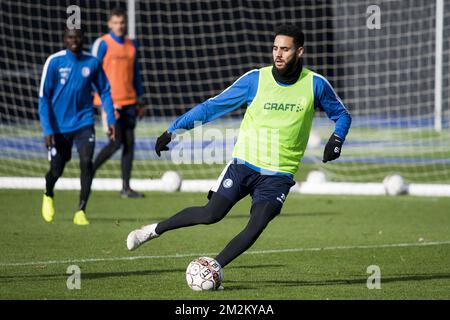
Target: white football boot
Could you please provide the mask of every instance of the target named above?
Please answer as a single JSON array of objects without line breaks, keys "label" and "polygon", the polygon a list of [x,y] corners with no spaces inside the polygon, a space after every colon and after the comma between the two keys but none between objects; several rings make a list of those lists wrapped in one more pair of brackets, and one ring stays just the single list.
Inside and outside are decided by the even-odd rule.
[{"label": "white football boot", "polygon": [[144,243],[159,236],[155,231],[157,224],[158,223],[154,223],[154,224],[143,226],[142,228],[134,230],[135,231],[130,232],[127,238],[127,247],[130,251],[134,250]]}]

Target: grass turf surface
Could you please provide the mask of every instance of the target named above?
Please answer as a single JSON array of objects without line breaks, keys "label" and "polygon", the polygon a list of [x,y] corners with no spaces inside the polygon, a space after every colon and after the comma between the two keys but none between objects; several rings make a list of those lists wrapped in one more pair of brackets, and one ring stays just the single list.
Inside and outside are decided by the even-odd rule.
[{"label": "grass turf surface", "polygon": [[[120,199],[115,192],[93,192],[88,208],[89,226],[81,227],[72,224],[72,216],[76,208],[78,192],[56,191],[56,212],[55,223],[47,224],[40,218],[41,191],[0,190],[2,202],[0,232],[0,299],[7,299],[439,299],[450,299],[450,198],[309,196],[290,194],[280,216],[273,221],[249,251],[255,254],[243,254],[224,269],[224,292],[194,292],[187,287],[184,276],[186,265],[199,254],[219,252],[248,222],[250,200],[245,199],[236,205],[226,218],[215,225],[194,227],[172,231],[132,252],[126,251],[125,240],[128,232],[139,226],[166,218],[184,207],[205,204],[205,194],[176,193],[147,193],[146,199]],[[68,290],[66,286],[68,265],[77,264],[81,269],[81,290]],[[369,265],[378,265],[381,270],[381,290],[368,290],[365,284],[369,275],[366,271]],[[402,243],[412,244],[406,247],[382,247],[386,245]],[[116,259],[147,255],[147,258],[132,260]],[[301,248],[325,248],[324,250],[302,251]],[[448,242],[434,245],[422,245],[430,242]],[[88,261],[84,259],[110,259],[106,261]],[[371,246],[366,248],[355,248],[355,246]],[[282,252],[283,249],[301,249]],[[173,257],[178,254],[191,256]]]}]

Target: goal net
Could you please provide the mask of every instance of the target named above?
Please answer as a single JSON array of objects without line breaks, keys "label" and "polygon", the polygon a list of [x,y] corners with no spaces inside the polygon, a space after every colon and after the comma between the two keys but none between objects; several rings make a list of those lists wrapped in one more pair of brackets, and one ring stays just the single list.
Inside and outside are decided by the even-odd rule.
[{"label": "goal net", "polygon": [[[238,129],[245,110],[244,106],[205,126],[198,135],[190,131],[191,154],[181,156],[176,152],[167,152],[159,159],[153,151],[156,139],[175,118],[199,103],[221,92],[247,71],[271,64],[271,46],[275,25],[293,23],[301,26],[306,35],[304,65],[326,77],[350,111],[353,121],[340,160],[325,164],[321,161],[324,146],[333,130],[333,124],[323,112],[317,112],[309,145],[296,178],[301,181],[311,169],[323,171],[334,181],[379,182],[388,174],[399,173],[409,182],[450,183],[449,81],[450,67],[450,4],[444,4],[442,30],[437,27],[436,10],[438,1],[414,0],[376,2],[379,12],[379,28],[369,28],[368,23],[373,14],[367,11],[374,1],[246,1],[242,0],[222,1],[215,0],[195,1],[147,1],[135,0],[134,5],[135,36],[139,42],[139,58],[145,94],[146,118],[137,124],[135,155],[132,177],[137,180],[159,178],[167,170],[178,170],[185,179],[215,179],[228,161],[235,137],[225,129]],[[63,32],[68,16],[66,8],[77,4],[81,10],[81,23],[86,29],[85,50],[89,49],[95,39],[108,31],[106,23],[109,11],[115,7],[127,8],[129,1],[62,1],[2,0],[0,6],[0,177],[43,177],[49,168],[38,115],[38,91],[43,65],[49,55],[64,48]],[[120,151],[97,172],[97,178],[120,178]],[[100,116],[96,115],[97,153],[108,141],[102,129]],[[64,177],[79,177],[77,156],[74,149],[72,161],[66,166]],[[441,63],[436,64],[437,36],[441,34]],[[175,150],[189,141],[180,136],[170,146]],[[436,86],[436,70],[441,75],[441,86]],[[439,118],[435,117],[438,104],[441,109]]]}]

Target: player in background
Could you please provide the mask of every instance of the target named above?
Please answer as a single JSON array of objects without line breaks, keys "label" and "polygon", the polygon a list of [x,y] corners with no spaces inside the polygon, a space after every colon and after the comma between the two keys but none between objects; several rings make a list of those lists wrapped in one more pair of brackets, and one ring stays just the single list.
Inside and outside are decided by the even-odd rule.
[{"label": "player in background", "polygon": [[[114,141],[110,141],[99,153],[94,160],[94,173],[122,146],[121,168],[122,176],[122,189],[120,193],[123,198],[142,198],[144,195],[131,189],[130,184],[132,165],[134,156],[135,136],[134,132],[137,118],[142,119],[145,112],[144,108],[139,101],[143,93],[138,58],[137,43],[129,39],[126,35],[126,15],[124,11],[120,9],[113,9],[110,14],[108,21],[109,33],[104,35],[96,40],[92,47],[92,54],[98,58],[102,64],[111,86],[111,93],[114,105],[117,122],[116,127],[116,136]],[[94,105],[100,105],[101,102],[98,93],[94,98]]]},{"label": "player in background", "polygon": [[46,147],[49,153],[50,168],[46,175],[46,190],[43,197],[42,214],[45,221],[49,222],[53,221],[55,212],[53,199],[54,195],[54,187],[58,179],[62,174],[66,163],[71,160],[72,147],[75,142],[79,156],[81,189],[78,210],[74,216],[73,222],[78,225],[89,225],[85,211],[91,188],[93,173],[93,165],[92,160],[95,146],[94,109],[91,92],[93,86],[100,93],[104,108],[107,113],[109,131],[114,139],[115,121],[113,105],[110,95],[110,87],[106,76],[99,61],[88,52],[82,51],[83,41],[83,31],[79,29],[65,29],[64,40],[67,49],[58,52],[48,57],[44,65],[39,92],[39,114]]},{"label": "player in background", "polygon": [[[248,225],[214,258],[223,268],[252,245],[273,218],[279,214],[290,189],[295,183],[293,179],[306,148],[315,110],[322,109],[335,124],[335,129],[325,147],[323,157],[323,162],[335,160],[340,156],[342,146],[351,124],[351,116],[327,80],[322,76],[302,66],[304,38],[303,32],[297,27],[289,24],[276,28],[272,51],[273,65],[250,71],[243,75],[222,93],[198,105],[174,121],[168,129],[157,140],[155,151],[159,156],[161,151],[168,150],[167,146],[177,129],[191,129],[196,121],[206,123],[243,105],[248,106],[240,127],[239,135],[233,151],[233,158],[224,169],[217,182],[208,195],[209,201],[205,206],[187,208],[163,221],[145,226],[130,233],[127,239],[128,250],[134,250],[144,243],[161,235],[170,230],[201,224],[211,224],[220,221],[238,201],[249,194],[253,198]],[[278,143],[266,140],[263,133],[269,129],[278,134]],[[268,150],[278,148],[269,153],[251,152],[254,146]]]}]

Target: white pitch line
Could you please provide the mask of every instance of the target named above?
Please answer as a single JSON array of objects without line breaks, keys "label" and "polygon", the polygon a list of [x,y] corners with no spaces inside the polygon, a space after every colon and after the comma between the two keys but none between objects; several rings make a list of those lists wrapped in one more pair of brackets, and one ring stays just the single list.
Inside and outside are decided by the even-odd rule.
[{"label": "white pitch line", "polygon": [[[71,259],[63,260],[35,261],[27,262],[5,263],[0,263],[0,267],[29,266],[37,265],[60,264],[87,263],[94,262],[121,261],[127,261],[151,259],[183,258],[188,257],[211,256],[218,253],[190,253],[188,254],[158,255],[122,257],[100,258]],[[276,249],[270,250],[258,250],[245,252],[242,254],[251,254],[255,255],[260,254],[286,253],[299,252],[305,252],[330,250],[341,250],[364,249],[396,248],[407,247],[418,247],[431,246],[446,245],[450,244],[450,241],[441,241],[437,242],[409,243],[386,244],[382,245],[370,245],[348,246],[335,246],[327,247],[305,248]]]}]

